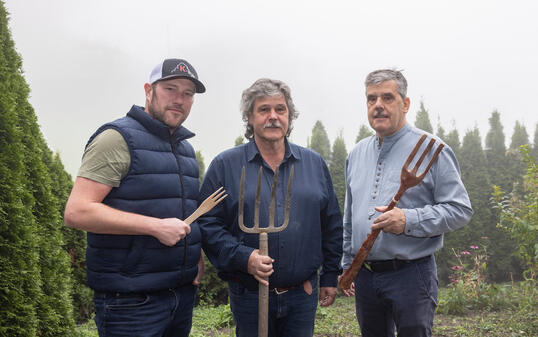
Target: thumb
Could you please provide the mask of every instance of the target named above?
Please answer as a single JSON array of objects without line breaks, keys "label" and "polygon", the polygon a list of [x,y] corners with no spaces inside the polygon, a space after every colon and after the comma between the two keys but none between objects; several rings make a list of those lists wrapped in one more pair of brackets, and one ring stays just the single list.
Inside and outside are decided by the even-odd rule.
[{"label": "thumb", "polygon": [[385,213],[384,212],[387,210],[388,206],[376,206],[374,209],[379,212]]}]

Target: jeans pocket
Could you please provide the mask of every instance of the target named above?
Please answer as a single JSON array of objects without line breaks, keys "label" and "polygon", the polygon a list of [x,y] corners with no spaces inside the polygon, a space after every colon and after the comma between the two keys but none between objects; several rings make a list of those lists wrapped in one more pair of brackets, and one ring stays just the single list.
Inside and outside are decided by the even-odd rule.
[{"label": "jeans pocket", "polygon": [[123,310],[131,308],[135,309],[144,305],[148,303],[150,299],[150,296],[146,294],[134,295],[128,294],[130,295],[120,295],[110,298],[107,302],[106,307],[105,305],[106,310]]},{"label": "jeans pocket", "polygon": [[415,264],[419,278],[421,279],[424,290],[428,296],[435,304],[437,306],[438,285],[437,270],[435,262],[433,258],[426,261],[422,261]]}]

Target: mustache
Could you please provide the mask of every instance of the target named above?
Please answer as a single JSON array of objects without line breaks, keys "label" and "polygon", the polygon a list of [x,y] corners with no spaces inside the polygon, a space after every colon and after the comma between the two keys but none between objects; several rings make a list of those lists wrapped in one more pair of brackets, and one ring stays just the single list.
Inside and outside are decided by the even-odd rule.
[{"label": "mustache", "polygon": [[282,124],[277,121],[274,121],[266,123],[263,126],[264,130],[266,128],[283,128]]},{"label": "mustache", "polygon": [[388,114],[385,114],[384,110],[377,110],[373,116],[375,118],[384,117],[388,117]]},{"label": "mustache", "polygon": [[173,109],[181,111],[183,113],[185,113],[185,111],[181,105],[173,104],[174,105],[167,106],[166,109]]}]

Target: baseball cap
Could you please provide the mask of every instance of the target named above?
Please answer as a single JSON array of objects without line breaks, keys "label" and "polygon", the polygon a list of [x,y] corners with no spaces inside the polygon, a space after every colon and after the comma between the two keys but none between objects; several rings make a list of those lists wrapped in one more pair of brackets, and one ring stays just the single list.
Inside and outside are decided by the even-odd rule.
[{"label": "baseball cap", "polygon": [[204,93],[206,89],[204,85],[198,79],[197,73],[192,65],[185,60],[181,59],[166,59],[157,65],[153,70],[150,75],[149,83],[152,84],[160,80],[170,79],[172,78],[181,77],[186,78],[194,82],[196,91],[198,93]]}]

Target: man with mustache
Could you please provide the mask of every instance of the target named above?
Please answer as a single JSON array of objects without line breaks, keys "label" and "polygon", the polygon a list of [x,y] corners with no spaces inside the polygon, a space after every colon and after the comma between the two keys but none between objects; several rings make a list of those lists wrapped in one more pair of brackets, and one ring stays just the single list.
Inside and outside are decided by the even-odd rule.
[{"label": "man with mustache", "polygon": [[[342,218],[327,166],[319,154],[288,141],[293,121],[298,115],[292,100],[289,87],[279,80],[260,79],[242,93],[241,109],[246,128],[245,136],[250,142],[222,152],[210,164],[201,187],[200,201],[210,194],[215,189],[223,185],[228,193],[228,197],[198,221],[203,235],[203,250],[218,270],[219,276],[228,282],[230,303],[236,325],[236,336],[258,336],[258,282],[268,284],[262,277],[269,277],[269,336],[312,336],[317,305],[328,306],[334,302],[342,248]],[[258,234],[246,234],[238,226],[238,205],[241,171],[245,167],[244,225],[250,228],[253,224],[258,170],[262,167],[260,219],[260,227],[268,227],[271,186],[275,172],[279,171],[275,205],[275,226],[280,226],[284,222],[286,189],[292,164],[294,171],[290,201],[289,225],[283,231],[267,235],[269,256],[260,255],[258,248]],[[318,287],[318,270],[321,266]]]},{"label": "man with mustache", "polygon": [[[363,337],[393,337],[396,329],[398,337],[412,337],[431,336],[435,309],[437,304],[437,271],[433,253],[442,247],[444,233],[460,228],[469,221],[473,213],[468,195],[460,177],[459,166],[453,151],[446,145],[436,161],[420,184],[406,191],[395,208],[385,212],[400,185],[400,172],[408,156],[419,139],[425,132],[407,124],[406,117],[411,101],[406,95],[408,83],[399,70],[385,69],[372,72],[366,78],[366,98],[369,124],[377,132],[374,136],[361,140],[349,154],[346,169],[346,198],[344,215],[343,258],[342,267],[348,269],[355,255],[372,229],[383,229],[350,289],[343,291],[347,296],[356,295],[356,313]],[[428,138],[409,167],[414,166],[432,135],[428,133]],[[431,150],[418,172],[422,173],[433,154]]]},{"label": "man with mustache", "polygon": [[197,288],[203,269],[200,231],[195,223],[188,225],[182,221],[196,209],[199,188],[198,177],[198,166],[193,148],[187,140],[195,135],[181,125],[190,113],[195,93],[204,93],[205,89],[193,67],[183,59],[167,59],[157,65],[151,73],[149,82],[144,85],[146,99],[144,107],[133,105],[125,117],[103,125],[89,139],[76,180],[66,206],[65,219],[67,226],[87,231],[86,267],[88,285],[94,290],[95,320],[100,336],[188,336],[191,328],[193,307]]}]

